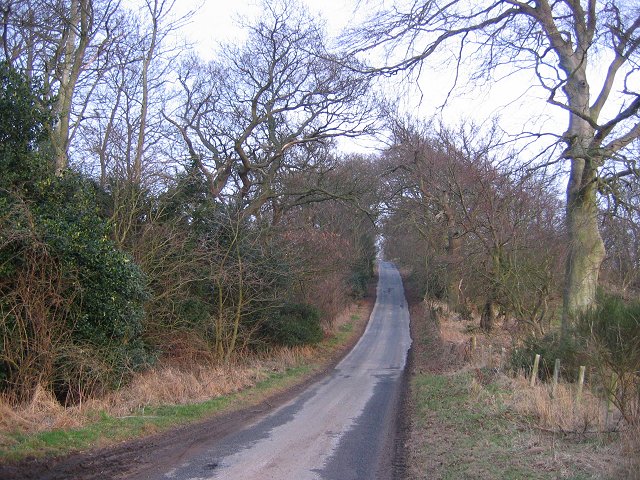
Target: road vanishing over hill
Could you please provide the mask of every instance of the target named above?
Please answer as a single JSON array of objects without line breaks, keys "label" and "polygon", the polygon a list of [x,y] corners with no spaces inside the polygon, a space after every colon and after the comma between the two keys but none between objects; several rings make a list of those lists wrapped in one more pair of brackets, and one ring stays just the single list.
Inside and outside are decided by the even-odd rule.
[{"label": "road vanishing over hill", "polygon": [[389,479],[393,477],[392,467],[397,412],[407,354],[410,345],[409,314],[401,280],[397,269],[390,263],[380,261],[376,303],[365,332],[355,347],[328,376],[310,387],[300,395],[266,416],[198,451],[193,457],[180,459],[178,464],[152,468],[128,478],[132,480],[155,479],[192,480],[210,479],[241,480],[358,480]]}]

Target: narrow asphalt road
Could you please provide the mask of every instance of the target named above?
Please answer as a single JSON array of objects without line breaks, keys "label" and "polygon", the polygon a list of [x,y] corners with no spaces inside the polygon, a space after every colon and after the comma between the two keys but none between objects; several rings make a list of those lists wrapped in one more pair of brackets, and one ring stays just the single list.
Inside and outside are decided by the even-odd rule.
[{"label": "narrow asphalt road", "polygon": [[410,343],[409,314],[401,280],[397,269],[390,263],[380,261],[376,303],[365,333],[352,351],[341,361],[330,375],[312,386],[299,396],[243,430],[230,435],[191,458],[183,458],[180,463],[165,471],[149,471],[131,480],[154,479],[198,480],[211,479],[240,480],[368,480],[392,478],[392,465],[398,401],[402,385],[402,376]]}]

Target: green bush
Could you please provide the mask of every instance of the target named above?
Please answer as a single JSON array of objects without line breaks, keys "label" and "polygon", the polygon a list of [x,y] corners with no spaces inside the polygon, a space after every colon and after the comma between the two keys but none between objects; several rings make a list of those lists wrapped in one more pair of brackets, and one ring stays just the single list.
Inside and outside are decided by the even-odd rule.
[{"label": "green bush", "polygon": [[580,365],[587,365],[588,359],[584,350],[584,342],[574,335],[567,335],[564,339],[554,332],[543,337],[527,337],[519,347],[511,351],[510,366],[515,371],[523,371],[530,375],[536,353],[541,355],[538,374],[538,378],[543,381],[550,379],[553,375],[555,360],[560,359],[561,364],[560,375],[566,380],[572,382],[577,380]]},{"label": "green bush", "polygon": [[640,302],[633,302],[625,303],[621,298],[610,295],[600,294],[596,307],[581,316],[578,322],[579,333],[586,338],[590,338],[592,344],[599,352],[599,360],[603,360],[619,369],[634,371],[640,369]]},{"label": "green bush", "polygon": [[356,298],[362,298],[366,294],[368,285],[371,279],[372,275],[368,272],[360,270],[352,272],[349,283],[351,287],[351,293],[352,297]]},{"label": "green bush", "polygon": [[31,83],[26,77],[10,67],[5,60],[0,65],[0,172],[0,190],[5,190],[28,187],[30,183],[40,180],[52,172],[52,164],[48,160],[46,153],[47,126],[52,123],[47,104],[42,101],[41,89],[35,83]]},{"label": "green bush", "polygon": [[[0,225],[8,238],[0,246],[0,261],[3,277],[0,283],[0,334],[5,341],[18,342],[24,345],[23,351],[13,350],[9,359],[7,352],[0,351],[5,360],[0,365],[5,388],[14,388],[31,384],[28,378],[14,379],[17,371],[24,375],[42,375],[40,383],[51,384],[58,398],[66,404],[78,391],[103,390],[116,387],[130,378],[131,373],[149,363],[151,357],[147,354],[142,339],[143,303],[146,297],[145,280],[140,270],[127,254],[117,249],[109,237],[108,223],[97,213],[93,185],[79,175],[69,173],[38,183],[27,198],[14,196],[9,208],[18,212]],[[68,356],[70,345],[83,344],[85,351],[109,352],[109,368],[100,369],[102,376],[91,376],[99,370],[84,367],[83,355]],[[54,379],[30,369],[26,374],[22,364],[28,357],[44,357],[39,362],[53,366]],[[51,333],[56,331],[56,341],[48,347],[44,347]],[[30,289],[22,288],[20,295],[15,292],[26,282],[33,283]],[[56,289],[44,290],[47,284],[60,285]],[[47,272],[41,270],[43,260],[49,266]],[[11,325],[22,325],[20,332]],[[41,306],[34,316],[34,307]],[[24,398],[25,391],[17,395]]]},{"label": "green bush", "polygon": [[286,346],[294,346],[318,343],[323,339],[323,332],[320,321],[320,314],[317,309],[309,305],[303,304],[286,304],[277,311],[272,317],[265,321],[262,331],[264,339],[267,343]]},{"label": "green bush", "polygon": [[109,236],[110,232],[107,222],[99,216],[94,185],[80,176],[69,172],[63,176],[51,179],[44,190],[40,191],[33,209],[42,238],[51,248],[52,253],[61,260],[65,274],[77,276],[79,290],[77,300],[74,304],[73,327],[77,338],[97,344],[104,345],[117,341],[127,344],[134,342],[141,332],[143,312],[142,306],[145,299],[145,281],[140,270],[127,254],[117,249]]},{"label": "green bush", "polygon": [[632,424],[640,424],[640,302],[626,302],[622,299],[611,295],[599,294],[597,306],[579,318],[577,326],[580,333],[587,341],[596,379],[600,384],[601,390],[610,395],[626,420]]}]

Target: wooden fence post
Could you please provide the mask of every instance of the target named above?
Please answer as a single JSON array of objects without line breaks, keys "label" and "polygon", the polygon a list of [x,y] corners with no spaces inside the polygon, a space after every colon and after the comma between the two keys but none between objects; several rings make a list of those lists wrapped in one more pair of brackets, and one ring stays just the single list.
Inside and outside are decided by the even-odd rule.
[{"label": "wooden fence post", "polygon": [[577,403],[580,403],[581,401],[583,389],[585,374],[586,367],[584,366],[580,366],[579,370],[578,387],[577,395],[576,399]]},{"label": "wooden fence post", "polygon": [[535,384],[538,373],[540,357],[540,353],[535,355],[534,363],[531,375],[530,384],[532,388]]},{"label": "wooden fence post", "polygon": [[560,367],[560,359],[555,359],[553,378],[552,390],[551,395],[552,398],[555,398],[557,391]]}]

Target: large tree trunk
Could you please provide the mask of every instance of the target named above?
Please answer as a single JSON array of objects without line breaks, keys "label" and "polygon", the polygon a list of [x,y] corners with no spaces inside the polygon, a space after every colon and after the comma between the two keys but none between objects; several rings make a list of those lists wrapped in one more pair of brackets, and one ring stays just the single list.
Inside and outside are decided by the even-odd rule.
[{"label": "large tree trunk", "polygon": [[71,119],[73,100],[80,74],[84,67],[85,55],[90,39],[90,32],[93,22],[93,7],[92,0],[72,0],[69,7],[69,14],[68,23],[65,27],[59,48],[63,53],[60,63],[52,66],[57,70],[54,74],[58,76],[59,86],[53,110],[58,118],[51,135],[52,146],[54,151],[55,171],[59,174],[68,167],[68,153],[70,138]]},{"label": "large tree trunk", "polygon": [[564,59],[565,71],[570,75],[563,89],[573,110],[570,114],[569,127],[565,135],[568,146],[564,156],[571,161],[571,170],[567,188],[566,221],[568,246],[563,297],[562,336],[566,335],[571,324],[577,315],[591,307],[595,302],[599,270],[605,255],[604,243],[599,231],[597,197],[598,181],[598,169],[604,160],[591,148],[595,132],[593,127],[586,119],[591,114],[589,88],[586,73],[587,60],[585,55],[573,55]]},{"label": "large tree trunk", "polygon": [[566,221],[568,240],[568,253],[566,267],[563,305],[562,328],[563,335],[567,333],[569,327],[576,315],[588,309],[595,301],[599,270],[605,255],[604,243],[599,231],[598,220],[596,170],[589,160],[579,159],[572,159],[571,174],[568,185],[567,194]]}]

